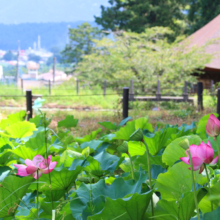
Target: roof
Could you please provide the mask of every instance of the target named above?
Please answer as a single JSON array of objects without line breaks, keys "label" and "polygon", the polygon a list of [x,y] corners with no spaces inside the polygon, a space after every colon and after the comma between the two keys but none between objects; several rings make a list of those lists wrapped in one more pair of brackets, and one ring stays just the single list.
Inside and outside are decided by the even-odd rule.
[{"label": "roof", "polygon": [[[38,78],[38,79],[47,80],[52,80],[53,78],[53,71],[51,68],[48,73],[44,73],[39,75]],[[62,71],[56,70],[55,73],[55,80],[62,79],[66,79],[67,77],[66,73],[65,73]]]},{"label": "roof", "polygon": [[[207,24],[198,30],[187,38],[190,42],[189,46],[195,46],[195,45],[199,46],[203,46],[211,40],[213,40],[217,38],[220,38],[220,14],[212,20]],[[219,43],[215,43],[211,44],[206,48],[206,52],[210,54],[215,54],[214,58],[210,63],[205,65],[206,68],[218,69],[220,70],[220,40],[218,40]]]},{"label": "roof", "polygon": [[37,63],[32,61],[28,61],[27,64],[27,69],[34,70],[38,70],[39,68],[39,64],[37,64]]}]

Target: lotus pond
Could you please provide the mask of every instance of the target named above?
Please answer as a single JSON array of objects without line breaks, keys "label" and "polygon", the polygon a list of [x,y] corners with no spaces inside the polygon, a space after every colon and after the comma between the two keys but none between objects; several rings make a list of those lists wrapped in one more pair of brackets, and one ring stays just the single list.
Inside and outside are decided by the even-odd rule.
[{"label": "lotus pond", "polygon": [[26,122],[26,111],[20,111],[0,121],[0,220],[22,219],[61,220],[150,220],[212,220],[220,219],[220,165],[218,155],[220,143],[220,123],[214,115],[206,115],[197,122],[190,124],[159,126],[153,127],[149,122],[148,117],[144,117],[133,120],[129,117],[123,120],[118,124],[107,121],[99,122],[100,128],[82,137],[77,137],[72,135],[79,121],[69,114],[64,120],[58,122],[57,128],[53,130],[49,126],[51,120],[43,112]]}]

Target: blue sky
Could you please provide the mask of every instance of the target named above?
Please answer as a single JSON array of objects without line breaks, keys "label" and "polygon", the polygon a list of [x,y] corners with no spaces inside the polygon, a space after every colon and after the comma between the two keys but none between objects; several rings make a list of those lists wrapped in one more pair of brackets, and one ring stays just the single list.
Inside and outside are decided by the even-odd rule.
[{"label": "blue sky", "polygon": [[0,0],[0,23],[10,24],[14,24],[30,22],[30,23],[35,22],[39,23],[40,22],[65,22],[86,21],[94,21],[94,15],[99,16],[101,11],[100,7],[101,5],[108,6],[108,0]]}]

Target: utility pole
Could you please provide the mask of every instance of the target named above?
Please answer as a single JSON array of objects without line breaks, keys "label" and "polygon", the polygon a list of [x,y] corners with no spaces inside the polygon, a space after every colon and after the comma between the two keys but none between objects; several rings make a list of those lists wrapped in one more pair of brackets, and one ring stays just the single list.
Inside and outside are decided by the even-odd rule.
[{"label": "utility pole", "polygon": [[20,49],[20,42],[18,39],[18,48],[17,59],[17,63],[16,76],[16,83],[18,87],[19,85],[19,63]]},{"label": "utility pole", "polygon": [[56,57],[54,57],[53,64],[53,83],[55,83],[55,78],[56,64]]}]

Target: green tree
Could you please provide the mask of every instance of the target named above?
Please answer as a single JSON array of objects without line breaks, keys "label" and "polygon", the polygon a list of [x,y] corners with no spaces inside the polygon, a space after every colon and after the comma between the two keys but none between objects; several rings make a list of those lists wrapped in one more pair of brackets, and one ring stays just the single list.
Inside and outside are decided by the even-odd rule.
[{"label": "green tree", "polygon": [[33,62],[39,63],[39,62],[41,59],[41,57],[35,54],[29,54],[28,57],[29,62],[30,61],[35,61]]},{"label": "green tree", "polygon": [[189,4],[188,16],[190,27],[189,31],[192,33],[199,29],[209,22],[218,15],[220,14],[220,1],[218,0],[191,0]]},{"label": "green tree", "polygon": [[106,30],[110,30],[114,31],[120,29],[118,30],[123,30],[135,32],[139,33],[144,32],[146,28],[157,26],[169,27],[178,32],[181,30],[184,25],[184,15],[181,10],[184,8],[186,2],[183,0],[109,0],[110,7],[101,6],[101,17],[95,17],[96,23],[102,26]]},{"label": "green tree", "polygon": [[11,51],[7,51],[9,52],[6,52],[2,58],[4,60],[9,61],[13,60],[17,60],[17,55],[14,55]]},{"label": "green tree", "polygon": [[93,40],[95,39],[99,39],[101,38],[101,34],[100,30],[96,27],[92,27],[91,25],[87,23],[83,23],[83,24],[78,26],[78,28],[70,28],[69,31],[69,43],[67,44],[65,48],[62,52],[63,57],[63,61],[67,63],[78,63],[83,59],[81,58],[85,55],[91,54],[93,50],[94,44]]},{"label": "green tree", "polygon": [[194,82],[197,80],[190,74],[198,69],[203,69],[204,65],[210,61],[211,56],[204,53],[204,48],[194,48],[186,50],[188,43],[187,41],[180,43],[177,42],[169,43],[165,36],[172,34],[171,30],[167,28],[153,27],[140,34],[128,32],[121,32],[116,35],[114,41],[109,39],[105,38],[100,41],[96,41],[97,49],[95,53],[83,57],[83,61],[79,65],[76,70],[77,77],[80,78],[87,79],[97,84],[98,83],[103,84],[103,79],[106,79],[110,83],[111,81],[116,84],[123,80],[127,80],[127,84],[130,79],[134,79],[138,84],[138,91],[135,92],[150,91],[156,88],[157,80],[161,80],[162,85],[168,88],[182,87],[184,80]]}]

